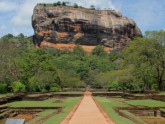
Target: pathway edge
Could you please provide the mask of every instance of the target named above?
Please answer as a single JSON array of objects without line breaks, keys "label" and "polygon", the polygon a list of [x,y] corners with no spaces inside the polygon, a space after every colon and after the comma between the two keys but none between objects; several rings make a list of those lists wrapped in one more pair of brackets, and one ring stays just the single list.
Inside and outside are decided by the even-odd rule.
[{"label": "pathway edge", "polygon": [[68,124],[71,119],[73,116],[75,112],[78,108],[80,104],[81,103],[84,96],[82,96],[78,103],[71,109],[69,113],[60,124]]},{"label": "pathway edge", "polygon": [[113,124],[115,124],[114,120],[109,116],[101,106],[97,101],[98,100],[94,99],[93,95],[92,98],[94,101],[99,110],[102,114],[108,123]]}]

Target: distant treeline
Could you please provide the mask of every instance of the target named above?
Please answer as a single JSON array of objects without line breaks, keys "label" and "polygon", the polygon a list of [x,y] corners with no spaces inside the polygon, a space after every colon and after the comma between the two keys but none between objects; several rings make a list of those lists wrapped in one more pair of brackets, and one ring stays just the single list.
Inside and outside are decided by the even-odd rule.
[{"label": "distant treeline", "polygon": [[[38,5],[49,6],[70,6],[76,8],[85,8],[83,6],[79,6],[77,3],[73,3],[72,5],[72,3],[68,1],[69,2],[66,2],[62,1],[64,2],[59,1],[58,2],[52,3],[38,3]],[[95,9],[95,6],[94,5],[90,5],[90,9]]]},{"label": "distant treeline", "polygon": [[47,48],[42,49],[38,48],[35,48],[31,37],[26,37],[22,34],[15,37],[11,34],[6,35],[0,39],[0,93],[10,92],[27,91],[25,92],[34,91],[59,91],[65,88],[83,88],[87,86],[90,86],[94,88],[101,88],[121,90],[154,90],[161,91],[165,90],[165,31],[149,31],[145,33],[144,38],[138,37],[136,38],[127,45],[123,50],[119,52],[113,51],[109,54],[104,51],[102,46],[97,46],[90,55],[86,55],[83,49],[78,44],[75,48],[73,52],[68,52],[60,51],[55,49]]}]

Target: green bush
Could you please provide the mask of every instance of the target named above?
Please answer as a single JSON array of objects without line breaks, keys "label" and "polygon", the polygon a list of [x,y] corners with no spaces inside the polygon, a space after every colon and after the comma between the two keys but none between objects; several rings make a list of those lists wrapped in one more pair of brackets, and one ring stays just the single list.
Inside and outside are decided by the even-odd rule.
[{"label": "green bush", "polygon": [[5,93],[7,88],[7,85],[3,83],[0,83],[0,93]]},{"label": "green bush", "polygon": [[76,8],[78,8],[79,7],[77,3],[74,3],[73,7]]},{"label": "green bush", "polygon": [[117,90],[119,87],[119,83],[116,81],[112,81],[108,83],[108,87],[109,89],[113,89]]},{"label": "green bush", "polygon": [[26,86],[20,82],[18,80],[17,82],[13,82],[11,86],[12,86],[13,93],[14,92],[25,92],[26,90]]},{"label": "green bush", "polygon": [[101,56],[106,56],[108,54],[104,51],[104,47],[99,45],[95,47],[92,52],[92,55],[100,56],[103,57]]},{"label": "green bush", "polygon": [[50,91],[56,91],[54,92],[60,91],[61,88],[58,86],[60,85],[58,85],[54,83],[54,85],[53,83],[50,87]]},{"label": "green bush", "polygon": [[53,3],[53,6],[57,6],[57,3]]},{"label": "green bush", "polygon": [[39,84],[39,83],[34,76],[28,79],[28,90],[32,92],[40,92],[42,89]]}]

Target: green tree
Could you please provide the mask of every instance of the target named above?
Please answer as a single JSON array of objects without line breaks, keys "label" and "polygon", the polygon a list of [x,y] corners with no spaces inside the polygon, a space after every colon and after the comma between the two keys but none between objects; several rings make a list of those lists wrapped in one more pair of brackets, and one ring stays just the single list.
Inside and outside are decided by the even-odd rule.
[{"label": "green tree", "polygon": [[125,51],[125,63],[126,65],[130,64],[134,64],[136,69],[135,73],[136,77],[141,78],[141,81],[143,81],[144,86],[141,87],[145,87],[150,90],[151,88],[152,90],[152,85],[156,84],[157,85],[159,90],[161,91],[164,89],[165,67],[165,49],[163,45],[156,41],[155,40],[154,38],[137,38],[132,42],[130,43],[124,51]]},{"label": "green tree", "polygon": [[57,6],[57,3],[53,3],[53,6]]},{"label": "green tree", "polygon": [[82,49],[80,45],[76,45],[74,48],[73,53],[79,56],[81,60],[83,56],[84,57],[86,54],[84,50],[83,51],[83,47]]},{"label": "green tree", "polygon": [[17,38],[24,38],[25,37],[23,33],[19,33],[21,34],[17,35]]},{"label": "green tree", "polygon": [[8,35],[5,35],[1,38],[4,40],[8,40],[13,38],[15,37],[11,34],[6,34]]},{"label": "green tree", "polygon": [[8,84],[15,80],[19,80],[19,79],[21,75],[20,68],[18,68],[18,59],[20,56],[20,54],[19,54],[21,50],[18,46],[17,48],[17,44],[12,42],[11,40],[2,40],[4,41],[0,42],[0,61],[1,59],[0,66],[0,81],[3,82],[7,83]]},{"label": "green tree", "polygon": [[15,92],[25,92],[26,90],[26,86],[20,82],[18,80],[17,82],[13,82],[11,86],[14,93]]},{"label": "green tree", "polygon": [[68,87],[66,88],[79,88],[84,87],[85,84],[84,81],[80,80],[79,75],[75,73],[70,73],[65,70],[58,70],[58,72],[61,82],[62,87],[64,88]]},{"label": "green tree", "polygon": [[66,2],[62,2],[62,5],[65,6],[66,6]]},{"label": "green tree", "polygon": [[165,31],[163,30],[159,30],[161,31],[146,31],[144,37],[150,39],[151,39],[163,45],[164,47],[165,45]]},{"label": "green tree", "polygon": [[61,5],[61,1],[58,1],[57,4],[59,7]]},{"label": "green tree", "polygon": [[7,91],[7,84],[1,83],[0,84],[0,93],[6,93]]},{"label": "green tree", "polygon": [[92,52],[92,55],[100,56],[103,57],[101,56],[106,56],[108,54],[104,51],[104,47],[99,45],[95,47]]},{"label": "green tree", "polygon": [[77,3],[74,3],[73,7],[76,8],[78,8],[79,7]]},{"label": "green tree", "polygon": [[93,5],[91,5],[90,8],[94,10],[95,10],[95,6]]}]

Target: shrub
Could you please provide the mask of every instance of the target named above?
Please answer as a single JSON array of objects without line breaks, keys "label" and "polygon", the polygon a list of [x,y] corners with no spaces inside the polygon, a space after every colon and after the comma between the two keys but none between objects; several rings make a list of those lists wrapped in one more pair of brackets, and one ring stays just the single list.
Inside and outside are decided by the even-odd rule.
[{"label": "shrub", "polygon": [[61,88],[56,84],[55,83],[50,86],[50,91],[56,91],[54,92],[60,91]]},{"label": "shrub", "polygon": [[101,56],[106,56],[108,54],[104,51],[104,47],[99,45],[95,47],[92,52],[92,55]]},{"label": "shrub", "polygon": [[76,45],[74,48],[74,49],[73,53],[81,57],[86,55],[85,51],[83,49],[80,45]]},{"label": "shrub", "polygon": [[13,82],[12,84],[12,88],[13,92],[25,92],[26,90],[26,86],[20,82],[18,80],[17,82]]},{"label": "shrub", "polygon": [[42,90],[39,84],[34,76],[30,78],[28,82],[28,87],[29,91],[34,92],[40,92]]},{"label": "shrub", "polygon": [[58,0],[57,5],[59,5],[60,7],[61,3],[60,0],[59,2]]},{"label": "shrub", "polygon": [[57,6],[57,3],[53,3],[53,6]]},{"label": "shrub", "polygon": [[112,81],[108,83],[108,89],[113,89],[118,90],[118,87],[120,90],[119,85],[120,84],[116,81]]},{"label": "shrub", "polygon": [[66,6],[66,2],[62,2],[62,5],[65,6]]},{"label": "shrub", "polygon": [[7,85],[3,83],[0,83],[0,93],[5,93],[7,88]]},{"label": "shrub", "polygon": [[75,2],[73,6],[75,7],[73,8],[78,8],[78,4],[76,3]]}]

